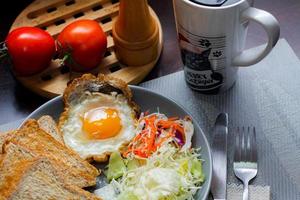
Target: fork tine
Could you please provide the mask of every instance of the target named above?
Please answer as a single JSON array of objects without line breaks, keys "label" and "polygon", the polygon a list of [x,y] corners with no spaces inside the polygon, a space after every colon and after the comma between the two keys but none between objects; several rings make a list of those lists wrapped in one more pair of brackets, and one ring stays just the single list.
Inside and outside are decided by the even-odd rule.
[{"label": "fork tine", "polygon": [[246,139],[245,134],[245,128],[243,125],[242,129],[241,140],[240,139],[241,147],[241,153],[242,151],[241,156],[241,160],[244,161],[246,160],[246,149],[247,151],[246,146],[245,137]]},{"label": "fork tine", "polygon": [[240,140],[240,129],[241,128],[237,127],[237,130],[235,134],[235,146],[234,150],[235,148],[234,157],[234,161],[237,162],[241,160],[241,150],[240,143],[241,145]]},{"label": "fork tine", "polygon": [[253,128],[251,140],[252,145],[250,146],[252,146],[251,155],[252,153],[251,157],[252,157],[251,161],[253,162],[257,162],[257,151],[256,136],[256,130],[254,126]]},{"label": "fork tine", "polygon": [[246,150],[245,157],[245,161],[249,161],[251,158],[251,153],[250,138],[250,127],[248,126],[246,131],[245,132],[245,142],[246,148],[245,146]]}]

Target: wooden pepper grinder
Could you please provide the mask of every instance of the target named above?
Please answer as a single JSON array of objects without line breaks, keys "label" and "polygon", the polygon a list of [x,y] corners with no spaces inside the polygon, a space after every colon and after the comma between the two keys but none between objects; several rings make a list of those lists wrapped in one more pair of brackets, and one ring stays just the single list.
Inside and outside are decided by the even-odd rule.
[{"label": "wooden pepper grinder", "polygon": [[150,12],[148,5],[147,0],[120,0],[119,9],[119,15],[114,23],[112,31],[115,45],[116,54],[121,63],[130,66],[141,66],[149,63],[155,59],[158,55],[159,31],[158,25],[155,19]]}]

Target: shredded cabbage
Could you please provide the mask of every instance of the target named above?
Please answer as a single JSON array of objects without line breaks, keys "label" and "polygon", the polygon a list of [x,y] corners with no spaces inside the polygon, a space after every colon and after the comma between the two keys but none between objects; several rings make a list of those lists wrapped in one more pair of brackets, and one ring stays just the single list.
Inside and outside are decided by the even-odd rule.
[{"label": "shredded cabbage", "polygon": [[[125,160],[120,156],[118,156],[115,163],[122,163],[127,166],[122,168],[122,175],[116,173],[119,165],[109,165],[109,168],[115,166],[116,169],[107,169],[113,172],[109,177],[113,178],[109,185],[95,191],[95,194],[99,196],[104,200],[194,200],[194,196],[203,183],[205,179],[202,169],[203,162],[200,158],[200,149],[191,148],[191,141],[194,131],[193,124],[189,118],[174,120],[182,127],[184,131],[180,131],[185,135],[175,135],[172,137],[165,137],[165,133],[161,131],[156,133],[154,143],[157,142],[157,138],[162,137],[166,138],[150,154],[145,157],[141,157],[135,154],[134,150],[138,150],[133,148],[127,152]],[[146,116],[142,115],[139,121],[138,132],[140,132],[147,128],[144,117],[150,117],[155,114],[157,118],[154,124],[161,120],[169,120],[164,114],[158,113],[154,113]],[[132,146],[139,144],[144,147],[146,142],[133,139]]]},{"label": "shredded cabbage", "polygon": [[145,200],[194,200],[193,196],[201,186],[204,180],[204,176],[202,172],[202,160],[200,160],[200,149],[188,149],[182,150],[170,144],[166,143],[156,151],[152,156],[147,159],[145,164],[139,167],[126,171],[122,177],[114,182],[115,191],[119,191],[119,199],[128,200],[134,199]]}]

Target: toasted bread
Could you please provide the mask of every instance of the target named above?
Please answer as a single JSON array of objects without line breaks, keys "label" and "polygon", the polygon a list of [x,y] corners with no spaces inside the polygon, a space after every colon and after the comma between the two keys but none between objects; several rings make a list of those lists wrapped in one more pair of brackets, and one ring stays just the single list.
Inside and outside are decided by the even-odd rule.
[{"label": "toasted bread", "polygon": [[[40,117],[37,122],[38,122],[39,127],[54,138],[55,139],[61,143],[64,144],[63,138],[61,133],[58,128],[56,123],[51,116],[47,115]],[[8,139],[14,135],[16,131],[9,131],[1,133],[0,134],[0,154],[3,153],[3,148],[2,150],[3,145]]]},{"label": "toasted bread", "polygon": [[14,136],[16,132],[16,130],[12,130],[14,131],[3,132],[5,133],[0,133],[0,154],[4,153],[3,152],[3,146],[7,140],[8,140],[13,137],[14,137]]},{"label": "toasted bread", "polygon": [[[70,82],[64,92],[63,96],[64,106],[65,104],[64,112],[60,115],[58,126],[63,135],[63,128],[67,121],[68,121],[68,117],[70,112],[70,108],[75,105],[79,104],[82,99],[86,96],[93,94],[105,94],[110,95],[113,93],[124,96],[132,110],[133,118],[137,118],[140,114],[140,110],[136,103],[133,100],[131,91],[127,84],[123,81],[119,79],[107,76],[100,74],[97,77],[91,74],[85,74],[79,78],[77,78]],[[107,151],[98,155],[96,154],[83,157],[87,160],[94,160],[100,162],[106,161],[108,158],[111,152]],[[119,148],[125,148],[123,147],[129,143],[124,141]]]},{"label": "toasted bread", "polygon": [[28,150],[45,154],[55,159],[60,161],[71,168],[77,171],[79,175],[85,176],[86,175],[94,177],[98,176],[101,173],[97,169],[86,161],[82,159],[79,155],[72,150],[63,145],[45,132],[39,128],[39,126],[36,120],[31,119],[26,121],[22,127],[16,132],[15,136],[11,138],[6,142],[11,142],[22,146],[27,148]]},{"label": "toasted bread", "polygon": [[43,115],[45,116],[40,117],[37,121],[40,128],[50,135],[55,139],[61,143],[64,144],[63,138],[61,133],[58,128],[56,123],[52,117],[48,115]]},{"label": "toasted bread", "polygon": [[42,152],[35,150],[25,149],[27,148],[19,144],[14,144],[13,142],[9,142],[4,145],[4,153],[2,157],[2,161],[0,161],[2,167],[9,166],[10,164],[16,160],[28,159],[32,159],[38,157],[43,157],[49,159],[49,161],[53,162],[55,167],[57,171],[62,172],[63,176],[62,177],[65,181],[65,182],[70,184],[75,185],[81,188],[95,185],[96,183],[96,177],[80,173],[79,174],[77,170],[70,167],[62,162],[61,159],[54,158],[51,156]]},{"label": "toasted bread", "polygon": [[[38,124],[40,128],[50,135],[55,139],[63,144],[64,144],[63,138],[61,133],[58,128],[56,123],[51,116],[47,115],[43,116],[38,119]],[[13,137],[16,132],[16,130],[12,130],[14,131],[9,131],[1,133],[0,134],[0,154],[3,153],[3,148],[2,150],[3,145],[9,138]]]},{"label": "toasted bread", "polygon": [[5,142],[7,137],[10,133],[11,132],[1,132],[0,135],[0,148],[1,146],[0,150],[0,154],[4,153],[3,152],[2,147]]},{"label": "toasted bread", "polygon": [[62,174],[58,172],[52,162],[45,158],[37,158],[30,160],[26,159],[12,163],[7,168],[3,167],[0,169],[1,173],[0,178],[0,199],[30,200],[33,199],[59,199],[64,200],[76,199],[99,200],[96,196],[78,187],[65,183],[61,176]]}]

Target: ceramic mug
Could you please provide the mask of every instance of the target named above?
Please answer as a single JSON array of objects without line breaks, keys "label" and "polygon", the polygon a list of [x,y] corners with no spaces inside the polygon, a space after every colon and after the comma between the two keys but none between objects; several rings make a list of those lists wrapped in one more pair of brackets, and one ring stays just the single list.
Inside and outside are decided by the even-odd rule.
[{"label": "ceramic mug", "polygon": [[[228,89],[233,86],[236,80],[238,67],[250,66],[259,62],[269,53],[278,41],[280,32],[279,24],[273,15],[265,11],[251,7],[252,2],[245,0],[239,0],[232,4],[226,4],[216,7],[198,4],[189,0],[173,0],[173,4],[176,22],[178,37],[182,60],[184,65],[185,80],[192,89],[205,93],[217,93]],[[268,37],[268,42],[264,49],[253,54],[244,51],[244,46],[246,38],[248,25],[248,21],[253,21],[261,25],[266,32]]]}]

